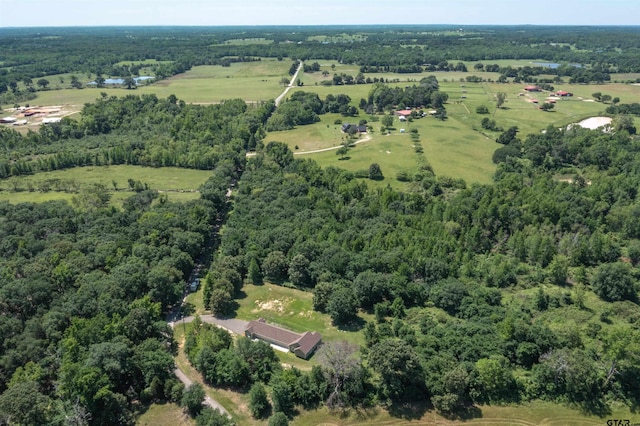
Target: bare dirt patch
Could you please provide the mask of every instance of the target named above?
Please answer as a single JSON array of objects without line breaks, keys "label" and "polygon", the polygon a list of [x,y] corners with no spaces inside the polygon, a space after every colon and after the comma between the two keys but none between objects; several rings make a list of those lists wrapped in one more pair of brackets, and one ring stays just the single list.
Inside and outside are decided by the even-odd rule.
[{"label": "bare dirt patch", "polygon": [[613,118],[607,117],[592,117],[587,119],[586,119],[579,122],[578,125],[584,128],[593,130],[611,124]]},{"label": "bare dirt patch", "polygon": [[280,313],[284,313],[285,309],[289,302],[288,300],[273,299],[275,300],[262,301],[258,300],[255,301],[257,308],[251,311],[253,312],[258,312],[266,310],[268,311],[272,311]]}]

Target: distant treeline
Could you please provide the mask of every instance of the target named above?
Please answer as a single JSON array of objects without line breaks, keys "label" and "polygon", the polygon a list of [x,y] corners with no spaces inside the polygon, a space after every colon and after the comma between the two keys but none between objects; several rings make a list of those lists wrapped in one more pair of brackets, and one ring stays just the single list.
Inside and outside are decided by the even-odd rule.
[{"label": "distant treeline", "polygon": [[[424,65],[434,66],[453,59],[460,61],[488,61],[504,59],[540,59],[561,64],[580,64],[599,67],[605,73],[640,72],[640,30],[631,27],[470,27],[461,29],[426,27],[345,27],[338,30],[321,27],[198,28],[171,28],[85,29],[6,29],[0,32],[0,50],[4,53],[0,72],[0,93],[12,89],[11,84],[22,81],[26,78],[35,79],[50,75],[77,72],[121,76],[137,74],[141,67],[137,64],[126,67],[118,63],[154,59],[163,63],[150,65],[158,79],[183,72],[197,65],[228,65],[237,61],[251,61],[261,57],[300,59],[322,59],[368,67],[385,67],[394,72],[416,72]],[[558,69],[544,68],[547,73],[561,75],[562,70],[573,74],[585,71],[567,65]],[[332,31],[341,31],[338,42],[319,41],[309,37],[339,35]],[[246,39],[248,44],[225,44],[226,40]],[[250,39],[266,39],[274,42],[250,44]]]}]

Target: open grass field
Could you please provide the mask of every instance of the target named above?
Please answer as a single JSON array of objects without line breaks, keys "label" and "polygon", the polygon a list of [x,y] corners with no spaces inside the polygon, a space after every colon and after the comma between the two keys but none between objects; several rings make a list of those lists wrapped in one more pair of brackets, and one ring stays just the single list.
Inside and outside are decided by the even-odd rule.
[{"label": "open grass field", "polygon": [[482,425],[493,426],[497,425],[526,426],[597,426],[607,425],[607,419],[630,419],[632,424],[640,418],[637,414],[631,414],[627,411],[615,412],[602,418],[583,414],[576,410],[556,404],[536,401],[513,406],[480,406],[469,413],[469,418],[461,420],[452,420],[444,418],[433,411],[428,411],[419,408],[415,411],[398,413],[395,417],[386,411],[379,408],[373,409],[354,409],[342,411],[332,412],[323,407],[317,410],[304,411],[289,424],[293,426],[301,425],[333,425],[340,426],[363,425],[397,426],[408,425]]},{"label": "open grass field", "polygon": [[280,61],[267,59],[257,62],[232,63],[230,67],[214,66],[198,66],[183,74],[175,76],[148,86],[143,86],[136,90],[142,93],[154,93],[160,97],[166,97],[173,93],[180,99],[190,103],[205,103],[218,102],[222,100],[240,98],[246,101],[264,101],[275,98],[281,93],[283,89],[279,82],[282,77],[288,76],[288,71],[291,65],[291,61]]},{"label": "open grass field", "polygon": [[[98,88],[86,87],[82,89],[69,88],[71,73],[47,77],[50,82],[50,90],[37,92],[37,98],[28,102],[31,105],[71,105],[80,110],[85,103],[95,101],[103,91],[109,96],[119,96],[149,94],[155,94],[162,99],[172,94],[188,103],[215,103],[227,99],[239,98],[253,102],[276,98],[284,90],[279,83],[281,78],[287,76],[291,64],[289,60],[280,61],[263,57],[263,61],[236,63],[232,63],[230,67],[214,66],[197,66],[183,74],[177,75],[153,84],[143,85],[134,90],[112,87]],[[76,74],[83,83],[92,81],[94,76],[90,78],[85,75]],[[14,105],[2,105],[4,110]]]},{"label": "open grass field", "polygon": [[136,420],[136,425],[141,426],[191,426],[195,425],[195,421],[185,414],[183,409],[176,404],[172,403],[165,403],[161,404],[151,404]]},{"label": "open grass field", "polygon": [[[343,117],[339,114],[333,114],[329,113],[320,116],[321,121],[310,125],[300,126],[294,131],[277,131],[268,133],[264,141],[265,144],[274,141],[285,142],[296,154],[301,154],[305,152],[342,145],[345,140],[346,136],[341,130],[341,124],[335,124],[335,120],[340,120],[344,123],[350,122],[357,123],[360,117],[348,118]],[[298,149],[294,148],[298,145]]]},{"label": "open grass field", "polygon": [[378,128],[378,133],[373,133],[371,140],[357,145],[350,150],[346,158],[341,160],[335,150],[314,154],[309,156],[325,167],[331,165],[355,172],[359,170],[367,170],[372,163],[378,163],[381,167],[384,179],[380,181],[367,181],[373,186],[391,186],[398,189],[403,189],[407,184],[397,180],[396,176],[399,171],[405,171],[413,175],[418,169],[418,156],[425,155],[415,153],[412,142],[408,134],[401,134],[396,131],[389,135],[379,135],[379,126],[373,126]]},{"label": "open grass field", "polygon": [[[83,167],[40,173],[33,175],[0,180],[0,200],[6,200],[13,203],[26,202],[42,202],[50,200],[61,199],[71,200],[74,194],[58,188],[64,187],[79,190],[84,186],[99,183],[105,185],[112,195],[111,201],[113,205],[120,206],[123,200],[131,196],[133,192],[129,190],[128,179],[138,180],[149,185],[149,187],[167,195],[170,201],[184,201],[200,198],[197,190],[209,177],[211,172],[207,171],[176,168],[151,168],[127,165]],[[48,186],[49,190],[45,192],[41,189]]]}]

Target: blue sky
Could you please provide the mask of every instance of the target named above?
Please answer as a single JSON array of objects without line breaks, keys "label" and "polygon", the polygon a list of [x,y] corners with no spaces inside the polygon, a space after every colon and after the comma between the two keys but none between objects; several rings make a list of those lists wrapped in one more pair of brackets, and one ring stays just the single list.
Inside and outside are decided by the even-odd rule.
[{"label": "blue sky", "polygon": [[412,0],[406,1],[372,0],[199,0],[30,0],[26,3],[0,0],[0,27],[51,26],[157,25],[298,25],[367,24],[495,24],[500,25],[523,24],[586,25],[640,25],[640,0],[538,0],[526,2],[515,0]]}]

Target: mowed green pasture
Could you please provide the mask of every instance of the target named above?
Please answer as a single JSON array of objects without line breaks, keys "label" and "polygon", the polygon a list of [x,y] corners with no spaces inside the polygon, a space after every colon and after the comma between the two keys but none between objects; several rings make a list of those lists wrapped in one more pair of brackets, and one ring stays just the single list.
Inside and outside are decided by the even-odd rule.
[{"label": "mowed green pasture", "polygon": [[576,409],[548,402],[536,401],[510,406],[478,406],[476,412],[471,412],[468,419],[460,420],[450,420],[439,415],[433,410],[427,411],[427,406],[416,406],[414,411],[402,411],[399,416],[393,416],[387,411],[380,408],[350,409],[335,411],[330,411],[324,407],[315,410],[303,411],[291,421],[291,426],[304,425],[333,425],[340,426],[363,425],[392,425],[396,426],[411,425],[497,425],[526,426],[598,426],[606,424],[607,419],[630,419],[632,424],[640,419],[637,414],[630,414],[628,410],[616,410],[602,418],[585,414]]},{"label": "mowed green pasture", "polygon": [[143,86],[136,90],[142,93],[154,93],[160,97],[166,97],[173,93],[180,99],[190,103],[210,103],[219,102],[223,100],[239,98],[249,102],[262,101],[276,98],[283,90],[283,86],[279,83],[281,78],[287,76],[292,61],[264,60],[255,62],[232,63],[230,67],[214,66],[198,66],[187,72],[161,81],[149,86]]},{"label": "mowed green pasture", "polygon": [[[150,188],[166,194],[170,201],[180,202],[200,198],[197,190],[211,175],[210,171],[175,168],[154,168],[126,165],[102,166],[81,167],[56,171],[38,173],[34,175],[18,177],[0,180],[0,200],[6,200],[13,203],[26,202],[40,202],[59,199],[71,200],[75,194],[67,192],[55,191],[56,182],[64,182],[79,190],[93,184],[104,184],[112,194],[111,203],[117,206],[121,205],[123,200],[134,194],[129,188],[128,179],[138,180],[149,185]],[[52,189],[46,193],[40,190],[47,181]],[[18,192],[14,191],[16,187],[20,188]]]},{"label": "mowed green pasture", "polygon": [[412,175],[418,170],[418,157],[423,155],[415,152],[409,133],[401,134],[397,131],[393,131],[390,135],[380,135],[379,130],[379,123],[374,123],[374,130],[370,140],[356,145],[349,151],[345,159],[340,159],[335,150],[301,156],[305,158],[312,158],[324,167],[331,166],[339,167],[354,172],[361,170],[368,170],[372,163],[380,164],[384,179],[379,181],[368,181],[372,187],[390,185],[397,189],[406,189],[407,184],[396,180],[398,171],[405,171]]}]

